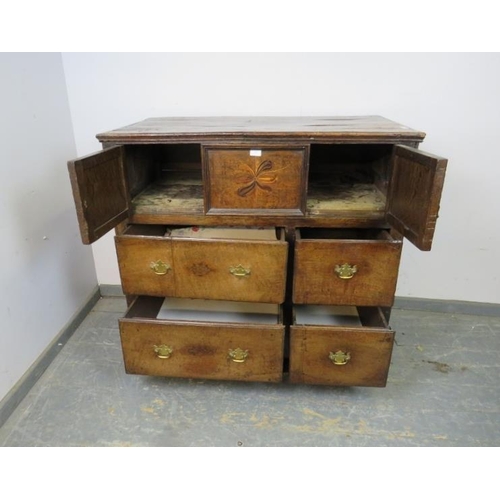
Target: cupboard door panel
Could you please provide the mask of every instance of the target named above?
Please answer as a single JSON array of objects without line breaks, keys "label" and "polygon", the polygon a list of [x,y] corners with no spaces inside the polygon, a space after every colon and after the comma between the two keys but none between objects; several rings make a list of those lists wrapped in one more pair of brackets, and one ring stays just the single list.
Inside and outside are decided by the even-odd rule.
[{"label": "cupboard door panel", "polygon": [[82,240],[84,244],[90,244],[96,241],[114,227],[127,218],[129,209],[129,197],[124,173],[123,158],[123,147],[115,147],[67,162]]},{"label": "cupboard door panel", "polygon": [[439,207],[447,163],[446,159],[405,146],[398,145],[394,147],[393,160],[393,172],[391,181],[387,219],[389,223],[401,233],[419,249],[427,251],[431,249]]}]

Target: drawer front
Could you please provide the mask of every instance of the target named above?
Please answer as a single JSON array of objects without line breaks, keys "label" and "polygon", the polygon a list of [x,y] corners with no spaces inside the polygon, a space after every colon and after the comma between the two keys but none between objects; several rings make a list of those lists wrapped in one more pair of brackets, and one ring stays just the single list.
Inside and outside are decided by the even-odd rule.
[{"label": "drawer front", "polygon": [[205,202],[207,214],[231,213],[235,214],[248,213],[277,213],[304,215],[307,172],[307,147],[284,149],[262,149],[257,145],[255,148],[237,149],[223,149],[206,147],[204,151],[205,176],[207,189]]},{"label": "drawer front", "polygon": [[326,304],[380,306],[391,306],[394,300],[401,250],[401,241],[357,240],[300,240],[296,242],[295,253],[293,296],[294,302],[300,304]]},{"label": "drawer front", "polygon": [[187,298],[197,298],[257,302],[280,303],[284,301],[288,244],[284,241],[199,240],[192,239],[129,237],[116,238],[120,271],[124,293],[130,295],[172,296]]},{"label": "drawer front", "polygon": [[120,324],[120,332],[126,373],[174,377],[267,382],[277,382],[282,381],[284,328],[282,325],[248,325],[229,324],[179,323],[155,320],[137,319],[121,319]]},{"label": "drawer front", "polygon": [[173,242],[175,267],[176,293],[177,297],[203,298],[221,300],[232,300],[254,302],[282,303],[284,299],[286,279],[287,242],[223,241],[189,241],[180,239]]},{"label": "drawer front", "polygon": [[115,240],[122,286],[124,294],[131,295],[173,296],[175,292],[175,282],[173,270],[174,265],[171,240],[167,238],[149,238],[140,236],[136,237],[122,237],[116,236]]},{"label": "drawer front", "polygon": [[368,327],[352,328],[313,326],[292,326],[290,344],[290,381],[296,383],[321,384],[339,386],[363,386],[384,387],[386,384],[394,340],[394,332],[385,329]]}]

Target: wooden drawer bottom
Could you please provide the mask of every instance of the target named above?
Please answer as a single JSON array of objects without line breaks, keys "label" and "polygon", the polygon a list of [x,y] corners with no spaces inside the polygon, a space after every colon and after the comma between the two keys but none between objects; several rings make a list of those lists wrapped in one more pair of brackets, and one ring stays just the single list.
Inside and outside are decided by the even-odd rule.
[{"label": "wooden drawer bottom", "polygon": [[[139,297],[119,323],[126,373],[157,376],[267,382],[278,382],[282,380],[283,358],[284,328],[279,316],[279,306],[266,304],[247,304],[252,312],[238,313],[240,318],[235,320],[234,307],[238,307],[242,303],[229,304],[227,313],[233,322],[156,319],[164,299],[151,297]],[[258,308],[277,311],[273,318],[263,319]],[[189,307],[175,311],[178,317],[189,317]],[[203,301],[204,305],[215,302],[220,314],[220,301]],[[194,314],[199,313],[199,301],[195,301]]]},{"label": "wooden drawer bottom", "polygon": [[[317,324],[297,324],[297,318],[291,328],[290,351],[290,381],[296,383],[321,384],[339,386],[363,386],[384,387],[386,384],[394,340],[394,332],[389,329],[380,308],[359,308],[358,311],[360,326],[352,325],[352,318],[348,318],[344,326],[341,321],[330,321],[318,314]],[[328,311],[329,308],[320,306],[303,306],[314,312],[309,316],[310,322],[314,323],[315,311]],[[296,306],[295,314],[298,318]]]}]

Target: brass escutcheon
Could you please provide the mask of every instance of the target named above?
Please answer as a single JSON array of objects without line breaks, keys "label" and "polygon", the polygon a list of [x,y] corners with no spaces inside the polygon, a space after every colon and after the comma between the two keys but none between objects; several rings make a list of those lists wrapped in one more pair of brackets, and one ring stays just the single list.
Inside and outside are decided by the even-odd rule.
[{"label": "brass escutcheon", "polygon": [[170,357],[173,352],[173,348],[170,346],[162,344],[163,345],[154,345],[154,351],[159,359],[166,359],[170,358]]},{"label": "brass escutcheon", "polygon": [[339,350],[335,352],[330,352],[328,357],[332,362],[335,365],[346,365],[349,361],[351,358],[350,353]]},{"label": "brass escutcheon", "polygon": [[158,261],[150,263],[150,267],[156,275],[164,275],[168,273],[168,271],[172,268],[167,264],[162,261],[163,260],[158,260]]},{"label": "brass escutcheon", "polygon": [[249,269],[244,268],[240,263],[238,266],[232,267],[229,268],[229,272],[235,276],[238,277],[247,277],[251,274],[251,270]]},{"label": "brass escutcheon", "polygon": [[343,263],[345,264],[335,266],[335,272],[340,279],[351,279],[357,271],[357,267],[356,265],[352,266],[347,263]]},{"label": "brass escutcheon", "polygon": [[242,350],[241,348],[237,348],[235,349],[230,349],[228,353],[229,358],[233,361],[237,363],[241,363],[245,362],[248,357],[250,351],[246,350]]}]

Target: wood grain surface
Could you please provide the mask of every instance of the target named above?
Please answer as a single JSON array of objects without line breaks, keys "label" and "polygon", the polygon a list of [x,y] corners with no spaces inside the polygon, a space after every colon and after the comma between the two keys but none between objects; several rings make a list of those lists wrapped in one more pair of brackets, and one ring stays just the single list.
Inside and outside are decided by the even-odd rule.
[{"label": "wood grain surface", "polygon": [[401,233],[419,249],[427,251],[431,249],[437,220],[447,164],[447,160],[435,155],[404,146],[395,146],[394,153],[393,168],[388,207],[388,221]]},{"label": "wood grain surface", "polygon": [[268,149],[263,148],[258,143],[244,148],[205,148],[204,159],[204,167],[206,187],[205,192],[205,204],[207,213],[240,213],[244,212],[255,213],[266,213],[287,212],[303,214],[305,210],[308,148]]},{"label": "wood grain surface", "polygon": [[[383,328],[366,326],[360,327],[322,326],[301,326],[295,325],[291,327],[290,344],[290,381],[294,383],[321,384],[341,386],[362,386],[385,387],[392,353],[394,337],[394,332]],[[341,350],[350,354],[350,360],[344,365],[335,365],[329,358],[329,353]]]},{"label": "wood grain surface", "polygon": [[[284,328],[282,325],[256,325],[193,323],[188,323],[129,318],[120,320],[120,330],[126,373],[160,376],[225,380],[237,380],[267,382],[278,382],[282,380]],[[229,355],[229,351],[237,348],[248,351],[248,357],[241,363],[234,362]],[[154,346],[169,345],[173,351],[169,359],[159,359],[154,350]]]},{"label": "wood grain surface", "polygon": [[200,142],[227,140],[254,140],[304,139],[312,141],[359,142],[420,142],[426,134],[379,116],[348,116],[326,117],[174,117],[152,118],[118,129],[98,134],[97,138],[102,142],[121,143],[139,143]]},{"label": "wood grain surface", "polygon": [[129,209],[129,193],[124,173],[123,154],[123,147],[115,147],[67,162],[73,194],[83,244],[91,244],[128,217]]},{"label": "wood grain surface", "polygon": [[[310,231],[306,239],[301,238],[299,229],[295,244],[293,299],[294,303],[378,306],[392,306],[397,280],[402,245],[402,241],[391,237],[385,230],[373,235],[374,239],[358,239],[349,235],[341,239],[330,239],[314,238],[314,231]],[[335,273],[335,268],[344,264],[356,266],[356,272],[351,279],[342,279]]]},{"label": "wood grain surface", "polygon": [[[288,244],[284,239],[274,241],[206,239],[132,235],[127,234],[115,236],[120,272],[124,293],[130,295],[172,296],[188,298],[202,298],[218,300],[236,300],[254,302],[283,303],[285,296],[286,272]],[[151,264],[160,260],[171,268],[166,274],[159,276],[151,268]],[[240,277],[231,273],[231,269],[241,266],[249,271],[249,276]]]}]

